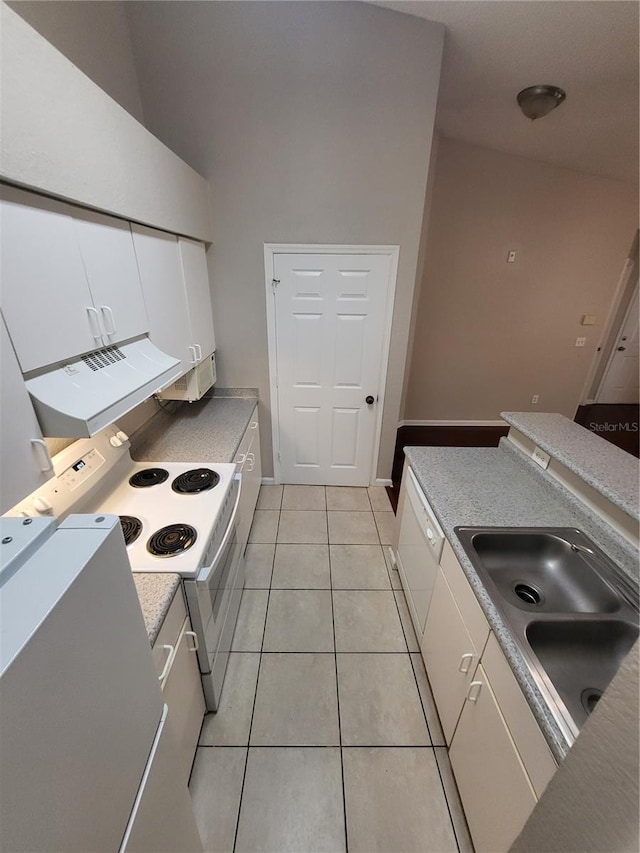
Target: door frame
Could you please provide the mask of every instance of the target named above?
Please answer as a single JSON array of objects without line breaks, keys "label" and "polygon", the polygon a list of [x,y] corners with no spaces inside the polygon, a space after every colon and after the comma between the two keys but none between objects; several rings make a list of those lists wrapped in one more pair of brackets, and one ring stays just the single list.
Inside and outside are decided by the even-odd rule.
[{"label": "door frame", "polygon": [[[400,247],[395,245],[287,244],[271,243],[264,243],[265,280],[270,398],[274,483],[281,484],[279,412],[279,403],[277,377],[277,336],[273,281],[274,277],[274,256],[278,254],[298,254],[302,255],[317,254],[338,254],[385,255],[389,257],[389,274],[385,299],[382,355],[378,380],[378,402],[369,478],[370,484],[377,484],[377,466],[381,437],[394,304],[396,289]],[[386,480],[379,482],[386,485]]]},{"label": "door frame", "polygon": [[621,334],[625,326],[631,315],[631,310],[634,306],[635,301],[640,289],[640,281],[636,278],[636,282],[631,292],[629,301],[617,327],[617,331],[607,358],[606,365],[602,374],[598,387],[594,396],[594,403],[599,403],[602,394],[616,355],[617,349],[616,345]]}]

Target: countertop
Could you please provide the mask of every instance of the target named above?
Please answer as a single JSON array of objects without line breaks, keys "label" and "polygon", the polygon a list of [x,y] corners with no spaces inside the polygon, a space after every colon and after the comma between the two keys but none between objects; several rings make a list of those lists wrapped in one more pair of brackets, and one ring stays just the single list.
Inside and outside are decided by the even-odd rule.
[{"label": "countertop", "polygon": [[184,403],[178,406],[173,415],[170,408],[158,412],[131,437],[131,455],[136,461],[196,462],[201,463],[228,462],[232,461],[257,402],[256,396],[242,396],[226,397],[216,396],[191,403]]},{"label": "countertop", "polygon": [[640,520],[640,493],[638,460],[619,448],[558,413],[503,412],[501,416],[505,421],[534,442],[539,447],[576,474],[583,480],[634,519]]},{"label": "countertop", "polygon": [[145,625],[151,646],[153,647],[169,607],[180,584],[180,575],[172,573],[149,573],[133,572],[133,578],[143,614]]},{"label": "countertop", "polygon": [[556,759],[561,762],[570,746],[540,693],[506,627],[454,532],[455,526],[575,526],[584,531],[632,578],[638,577],[638,555],[636,550],[576,498],[504,437],[497,448],[461,448],[405,447],[406,456],[452,547],[506,656]]},{"label": "countertop", "polygon": [[[255,389],[226,389],[234,392],[239,396],[215,396],[192,403],[184,403],[159,412],[131,436],[131,455],[136,461],[164,462],[195,462],[200,464],[232,461],[257,403]],[[151,646],[155,642],[162,623],[180,583],[179,574],[136,572],[134,578]]]}]

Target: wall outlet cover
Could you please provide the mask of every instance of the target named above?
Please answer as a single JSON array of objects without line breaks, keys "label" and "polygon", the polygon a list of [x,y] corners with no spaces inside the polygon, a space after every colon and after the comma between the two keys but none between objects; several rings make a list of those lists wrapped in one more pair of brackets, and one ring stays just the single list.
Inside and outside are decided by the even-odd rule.
[{"label": "wall outlet cover", "polygon": [[532,454],[532,458],[538,465],[544,469],[548,467],[550,460],[551,456],[537,446],[535,446]]},{"label": "wall outlet cover", "polygon": [[584,347],[586,343],[586,337],[577,337],[575,343],[575,347]]}]

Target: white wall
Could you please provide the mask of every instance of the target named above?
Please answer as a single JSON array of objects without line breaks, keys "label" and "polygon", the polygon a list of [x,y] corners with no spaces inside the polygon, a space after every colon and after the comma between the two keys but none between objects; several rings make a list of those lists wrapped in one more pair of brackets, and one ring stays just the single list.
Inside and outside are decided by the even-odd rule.
[{"label": "white wall", "polygon": [[[439,142],[429,219],[424,273],[421,284],[404,417],[409,420],[493,420],[503,411],[556,411],[573,418],[584,387],[618,281],[637,227],[638,195],[635,185],[601,178],[441,137]],[[594,326],[581,326],[583,314],[596,314]],[[515,263],[505,262],[510,249],[518,251]],[[586,336],[586,347],[575,348],[575,339]],[[538,406],[531,404],[532,395],[539,394]]]},{"label": "white wall", "polygon": [[5,180],[126,218],[206,241],[212,238],[207,182],[156,138],[42,36],[5,4],[1,4],[1,51],[0,56],[2,145],[0,149],[0,177]]},{"label": "white wall", "polygon": [[[390,476],[404,370],[444,33],[440,26],[365,4],[343,2],[133,3],[128,6],[140,89],[147,126],[211,182],[215,241],[209,253],[220,385],[258,387],[261,401],[268,407],[269,401],[263,243],[309,243],[400,244],[400,259],[378,475]],[[264,474],[271,472],[271,440],[268,413],[262,413]]]},{"label": "white wall", "polygon": [[124,3],[107,0],[100,2],[77,0],[20,0],[7,4],[134,117],[143,123],[143,116]]}]

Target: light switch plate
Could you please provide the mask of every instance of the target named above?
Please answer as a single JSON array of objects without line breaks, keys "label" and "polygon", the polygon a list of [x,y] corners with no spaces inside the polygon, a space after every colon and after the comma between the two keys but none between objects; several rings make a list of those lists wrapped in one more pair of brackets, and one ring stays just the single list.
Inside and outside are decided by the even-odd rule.
[{"label": "light switch plate", "polygon": [[596,321],[596,315],[592,314],[586,314],[582,316],[581,325],[586,326],[594,325]]},{"label": "light switch plate", "polygon": [[544,469],[548,467],[550,460],[550,455],[536,446],[532,453],[532,458],[538,465]]}]

